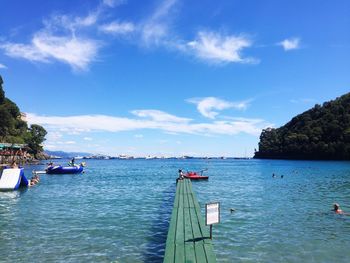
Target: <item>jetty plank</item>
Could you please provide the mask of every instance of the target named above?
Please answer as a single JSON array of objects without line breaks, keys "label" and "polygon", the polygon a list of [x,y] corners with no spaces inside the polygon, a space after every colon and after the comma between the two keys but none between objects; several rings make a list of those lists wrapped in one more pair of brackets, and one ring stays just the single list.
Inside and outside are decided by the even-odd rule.
[{"label": "jetty plank", "polygon": [[209,263],[216,262],[216,258],[214,252],[212,242],[209,237],[209,232],[207,227],[201,214],[201,210],[195,194],[193,190],[191,181],[188,178],[183,180],[179,180],[177,184],[175,200],[169,227],[164,258],[164,263],[200,262],[201,263],[207,262]]}]

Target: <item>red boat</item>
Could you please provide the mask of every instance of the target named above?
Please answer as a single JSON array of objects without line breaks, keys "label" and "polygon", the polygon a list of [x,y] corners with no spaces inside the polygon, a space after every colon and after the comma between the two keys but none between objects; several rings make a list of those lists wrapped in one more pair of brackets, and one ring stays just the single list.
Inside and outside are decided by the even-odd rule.
[{"label": "red boat", "polygon": [[195,172],[187,172],[185,176],[183,177],[193,180],[208,180],[209,178],[209,176],[204,176],[199,174]]}]

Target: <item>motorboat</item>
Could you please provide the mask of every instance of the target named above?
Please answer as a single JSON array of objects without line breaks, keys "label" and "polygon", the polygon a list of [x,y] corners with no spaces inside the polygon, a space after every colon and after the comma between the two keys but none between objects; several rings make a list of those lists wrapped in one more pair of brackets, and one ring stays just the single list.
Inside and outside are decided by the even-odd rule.
[{"label": "motorboat", "polygon": [[204,176],[201,174],[196,173],[198,172],[193,172],[189,171],[191,172],[187,172],[184,177],[192,180],[208,180],[209,178],[209,176]]}]

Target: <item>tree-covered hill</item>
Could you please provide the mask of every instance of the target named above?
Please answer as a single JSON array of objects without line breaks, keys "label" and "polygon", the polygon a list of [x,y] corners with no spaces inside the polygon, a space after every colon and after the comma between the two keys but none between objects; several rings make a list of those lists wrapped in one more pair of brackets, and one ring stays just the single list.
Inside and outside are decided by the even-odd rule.
[{"label": "tree-covered hill", "polygon": [[27,122],[23,120],[20,110],[16,104],[6,97],[2,86],[4,81],[0,75],[0,142],[14,143],[27,144],[29,149],[29,153],[36,155],[42,151],[41,143],[45,140],[46,130],[42,126],[34,124],[28,127]]},{"label": "tree-covered hill", "polygon": [[326,102],[322,105],[316,105],[311,109],[295,117],[289,122],[283,126],[277,129],[269,128],[263,130],[260,136],[259,149],[255,154],[255,158],[280,159],[298,159],[343,160],[350,160],[350,93],[348,93],[332,101]]}]

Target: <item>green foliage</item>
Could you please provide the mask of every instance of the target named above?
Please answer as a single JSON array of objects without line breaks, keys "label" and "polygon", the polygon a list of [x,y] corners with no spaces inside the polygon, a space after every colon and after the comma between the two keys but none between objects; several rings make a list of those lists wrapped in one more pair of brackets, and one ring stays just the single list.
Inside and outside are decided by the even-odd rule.
[{"label": "green foliage", "polygon": [[20,110],[16,104],[9,99],[5,97],[4,91],[2,87],[3,81],[0,75],[0,142],[17,143],[24,143],[28,144],[29,152],[36,154],[42,151],[41,143],[45,140],[46,130],[42,126],[33,124],[29,129],[26,122],[21,119],[21,114]]},{"label": "green foliage", "polygon": [[270,158],[293,159],[319,159],[342,160],[350,160],[350,92],[333,101],[325,102],[322,106],[318,105],[311,109],[295,117],[289,122],[283,126],[277,129],[264,129],[261,134],[259,145],[259,151],[255,153],[255,158]]},{"label": "green foliage", "polygon": [[40,125],[33,124],[30,128],[28,133],[25,139],[25,141],[33,154],[36,155],[43,150],[42,145],[41,145],[44,140],[47,133],[45,129],[41,126]]},{"label": "green foliage", "polygon": [[2,87],[3,81],[2,77],[0,75],[0,104],[2,104],[5,98],[5,94]]}]

